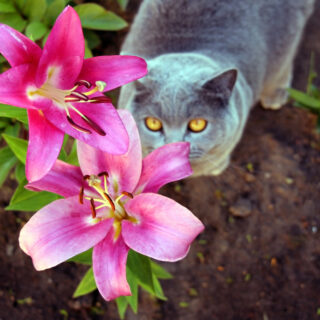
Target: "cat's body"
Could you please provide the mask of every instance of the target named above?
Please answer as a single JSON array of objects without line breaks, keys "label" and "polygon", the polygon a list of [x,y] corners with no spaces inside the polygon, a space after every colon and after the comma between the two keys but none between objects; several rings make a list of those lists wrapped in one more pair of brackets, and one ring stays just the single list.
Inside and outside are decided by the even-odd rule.
[{"label": "cat's body", "polygon": [[[314,0],[227,0],[144,0],[122,49],[122,54],[138,55],[146,59],[148,63],[149,74],[137,83],[125,86],[121,91],[119,106],[130,110],[137,121],[145,154],[166,143],[177,141],[189,141],[191,145],[190,159],[195,175],[204,174],[219,174],[227,167],[231,153],[241,136],[251,107],[260,99],[266,107],[276,108],[282,105],[286,99],[285,88],[290,85],[293,59],[306,21],[312,11]],[[203,131],[197,132],[190,131],[190,121],[202,118],[207,122]],[[151,131],[146,126],[147,117],[160,120],[162,125],[160,130]]]}]

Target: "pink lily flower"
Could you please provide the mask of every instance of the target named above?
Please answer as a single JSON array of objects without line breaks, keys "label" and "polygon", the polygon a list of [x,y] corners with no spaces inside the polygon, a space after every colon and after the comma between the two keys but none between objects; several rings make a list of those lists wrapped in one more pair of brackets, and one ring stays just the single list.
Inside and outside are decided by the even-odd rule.
[{"label": "pink lily flower", "polygon": [[189,151],[189,144],[184,142],[172,143],[156,149],[142,160],[139,134],[133,118],[128,111],[120,110],[119,113],[130,136],[129,151],[123,155],[111,155],[78,141],[78,156],[81,168],[73,166],[58,160],[48,174],[40,180],[27,184],[30,190],[45,190],[57,193],[65,197],[50,204],[38,211],[21,230],[19,241],[23,251],[32,257],[33,263],[37,271],[50,268],[76,255],[93,247],[93,270],[97,286],[104,299],[110,300],[123,295],[130,295],[131,291],[126,279],[126,262],[129,248],[149,257],[163,261],[175,261],[185,257],[193,240],[205,227],[190,211],[173,200],[156,193],[163,184],[190,176],[192,172],[188,159]]},{"label": "pink lily flower", "polygon": [[51,32],[43,49],[22,34],[6,25],[0,24],[0,52],[13,67],[0,75],[0,102],[24,108],[28,110],[29,126],[29,144],[26,162],[26,174],[29,181],[34,181],[43,177],[51,168],[55,162],[60,151],[65,133],[92,146],[113,154],[122,154],[126,152],[128,147],[128,138],[125,128],[111,102],[103,93],[142,77],[147,73],[146,63],[142,58],[131,56],[103,56],[91,58],[84,60],[84,40],[80,20],[74,9],[68,5],[59,16]]}]

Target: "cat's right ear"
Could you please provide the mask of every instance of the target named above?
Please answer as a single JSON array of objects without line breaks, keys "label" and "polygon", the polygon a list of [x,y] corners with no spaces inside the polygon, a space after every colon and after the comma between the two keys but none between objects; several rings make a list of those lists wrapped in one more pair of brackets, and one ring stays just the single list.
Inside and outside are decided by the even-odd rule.
[{"label": "cat's right ear", "polygon": [[147,87],[141,79],[137,80],[133,83],[135,88],[134,102],[135,102],[137,106],[138,106],[144,102],[149,97],[150,93],[150,92]]},{"label": "cat's right ear", "polygon": [[211,98],[220,99],[225,102],[228,101],[231,95],[233,89],[235,85],[237,78],[238,71],[235,69],[230,69],[204,83],[202,86],[202,90],[209,99]]},{"label": "cat's right ear", "polygon": [[142,79],[138,79],[140,80],[136,80],[134,83],[135,88],[138,93],[141,93],[146,91],[147,89],[147,88]]}]

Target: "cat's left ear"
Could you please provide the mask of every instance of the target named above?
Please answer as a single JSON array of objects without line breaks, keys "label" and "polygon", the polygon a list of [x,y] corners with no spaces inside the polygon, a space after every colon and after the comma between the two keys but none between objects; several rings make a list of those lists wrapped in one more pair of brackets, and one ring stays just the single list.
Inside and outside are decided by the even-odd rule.
[{"label": "cat's left ear", "polygon": [[233,89],[236,82],[237,78],[238,71],[235,69],[231,69],[227,71],[226,71],[219,75],[211,79],[202,85],[202,88],[206,94],[210,96],[211,95],[223,99],[224,101],[229,99],[231,95]]}]

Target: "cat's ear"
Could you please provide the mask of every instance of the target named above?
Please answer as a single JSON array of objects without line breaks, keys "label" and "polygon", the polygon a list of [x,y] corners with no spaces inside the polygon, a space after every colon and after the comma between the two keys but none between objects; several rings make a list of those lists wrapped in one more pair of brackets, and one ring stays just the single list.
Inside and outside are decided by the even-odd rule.
[{"label": "cat's ear", "polygon": [[140,80],[136,80],[134,83],[135,88],[138,93],[142,93],[146,91],[147,89],[147,88],[144,82],[146,82],[142,79],[138,79]]},{"label": "cat's ear", "polygon": [[134,81],[135,93],[134,98],[134,102],[138,105],[143,104],[148,97],[149,97],[151,93],[148,89],[144,81],[141,79]]},{"label": "cat's ear", "polygon": [[206,95],[208,98],[212,97],[222,99],[223,101],[227,101],[230,97],[235,84],[237,79],[237,75],[238,71],[235,69],[230,69],[204,83],[202,86],[202,90]]}]

